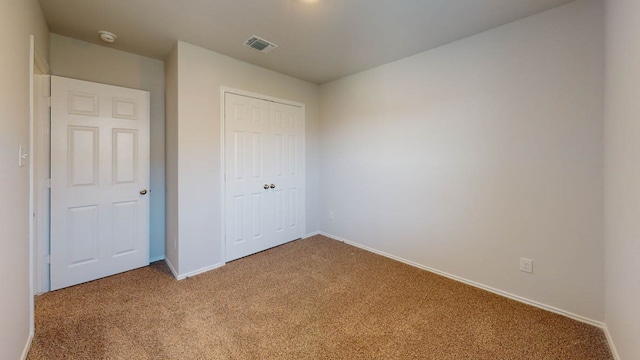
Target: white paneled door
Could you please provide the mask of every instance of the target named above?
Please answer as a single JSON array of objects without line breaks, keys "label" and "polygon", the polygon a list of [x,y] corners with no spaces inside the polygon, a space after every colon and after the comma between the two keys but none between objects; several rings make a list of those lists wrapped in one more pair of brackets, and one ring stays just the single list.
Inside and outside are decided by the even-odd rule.
[{"label": "white paneled door", "polygon": [[301,107],[230,93],[225,93],[225,210],[226,218],[225,229],[226,261],[234,260],[299,238],[303,235],[304,213],[304,122],[303,111]]},{"label": "white paneled door", "polygon": [[53,76],[51,80],[52,105],[51,119],[51,289],[54,290],[148,265],[149,247],[149,92]]}]

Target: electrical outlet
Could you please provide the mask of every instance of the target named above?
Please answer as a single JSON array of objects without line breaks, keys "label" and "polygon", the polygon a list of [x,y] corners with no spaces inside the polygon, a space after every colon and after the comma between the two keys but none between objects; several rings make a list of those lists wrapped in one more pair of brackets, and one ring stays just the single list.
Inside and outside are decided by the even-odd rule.
[{"label": "electrical outlet", "polygon": [[531,259],[524,258],[520,258],[520,271],[528,273],[533,273],[533,260]]},{"label": "electrical outlet", "polygon": [[335,220],[334,213],[333,211],[329,211],[328,217],[330,221],[334,221]]}]

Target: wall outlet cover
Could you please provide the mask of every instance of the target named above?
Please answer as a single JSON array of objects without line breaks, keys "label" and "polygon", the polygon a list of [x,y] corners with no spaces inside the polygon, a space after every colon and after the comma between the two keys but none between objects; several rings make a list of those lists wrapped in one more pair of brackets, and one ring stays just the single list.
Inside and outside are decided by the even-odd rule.
[{"label": "wall outlet cover", "polygon": [[533,260],[531,259],[524,258],[520,258],[520,270],[527,273],[532,273],[533,271]]}]

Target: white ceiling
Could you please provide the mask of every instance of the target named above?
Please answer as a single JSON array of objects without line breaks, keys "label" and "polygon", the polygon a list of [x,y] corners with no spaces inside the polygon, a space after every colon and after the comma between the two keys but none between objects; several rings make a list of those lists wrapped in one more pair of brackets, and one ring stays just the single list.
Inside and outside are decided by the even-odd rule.
[{"label": "white ceiling", "polygon": [[[118,36],[118,41],[109,47],[163,60],[178,39],[260,66],[301,79],[320,84],[415,54],[525,17],[573,1],[568,0],[122,0],[39,0],[51,32],[99,44],[98,30],[111,31]],[[254,34],[276,43],[280,46],[270,53],[264,54],[244,46],[243,41]]]}]

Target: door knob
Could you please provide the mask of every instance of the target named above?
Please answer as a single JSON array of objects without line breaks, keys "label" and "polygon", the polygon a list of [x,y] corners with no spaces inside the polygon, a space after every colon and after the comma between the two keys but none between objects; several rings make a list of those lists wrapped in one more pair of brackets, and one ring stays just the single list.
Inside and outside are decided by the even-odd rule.
[{"label": "door knob", "polygon": [[272,189],[273,189],[277,186],[275,184],[271,184],[270,187]]},{"label": "door knob", "polygon": [[264,184],[263,188],[266,190],[269,189],[269,185],[268,184]]},{"label": "door knob", "polygon": [[145,189],[143,189],[139,191],[140,195],[145,195],[147,194],[147,190]]}]

